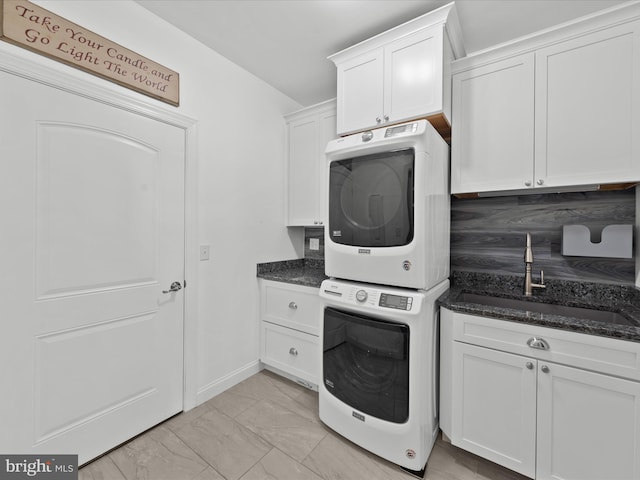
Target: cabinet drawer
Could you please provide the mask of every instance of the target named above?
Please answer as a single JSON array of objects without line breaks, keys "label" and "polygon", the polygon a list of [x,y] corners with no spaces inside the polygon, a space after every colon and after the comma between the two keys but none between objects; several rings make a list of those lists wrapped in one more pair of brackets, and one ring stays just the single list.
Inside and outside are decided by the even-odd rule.
[{"label": "cabinet drawer", "polygon": [[262,282],[263,291],[261,295],[262,305],[262,319],[274,323],[315,335],[319,335],[322,318],[322,306],[319,294],[319,289],[275,282]]},{"label": "cabinet drawer", "polygon": [[317,385],[320,374],[320,346],[318,337],[266,322],[262,322],[262,362]]},{"label": "cabinet drawer", "polygon": [[[482,317],[453,312],[453,336],[454,340],[539,359],[636,380],[640,380],[640,343],[597,336]],[[533,348],[527,344],[534,337],[542,339],[548,348],[544,349]]]}]

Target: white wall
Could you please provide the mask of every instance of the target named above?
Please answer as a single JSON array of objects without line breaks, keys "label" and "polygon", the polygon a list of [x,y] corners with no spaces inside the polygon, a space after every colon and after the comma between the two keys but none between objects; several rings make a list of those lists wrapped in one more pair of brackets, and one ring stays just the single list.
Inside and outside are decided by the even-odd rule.
[{"label": "white wall", "polygon": [[[302,106],[130,0],[35,0],[37,4],[59,15],[180,73],[180,105],[176,112],[198,120],[197,160],[199,244],[211,244],[211,261],[198,263],[197,345],[186,345],[190,355],[196,348],[197,372],[186,372],[197,377],[197,398],[185,400],[187,405],[204,401],[258,369],[259,337],[257,319],[258,298],[255,263],[302,257],[302,231],[289,232],[284,226],[284,114],[298,109]],[[66,66],[55,66],[76,75],[110,86],[107,82]],[[150,98],[149,103],[165,105]],[[34,58],[43,58],[27,52]]]}]

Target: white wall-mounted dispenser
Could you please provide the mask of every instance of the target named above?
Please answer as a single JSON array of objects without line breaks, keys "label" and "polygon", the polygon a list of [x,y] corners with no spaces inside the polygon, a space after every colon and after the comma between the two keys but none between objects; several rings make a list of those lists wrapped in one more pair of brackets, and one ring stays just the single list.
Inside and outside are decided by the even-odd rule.
[{"label": "white wall-mounted dispenser", "polygon": [[591,231],[586,225],[563,225],[562,250],[562,255],[567,256],[599,257],[620,258],[632,258],[633,254],[632,246],[633,242],[633,226],[626,224],[619,224],[615,225],[609,225],[603,228],[600,242],[596,243],[591,241]]}]

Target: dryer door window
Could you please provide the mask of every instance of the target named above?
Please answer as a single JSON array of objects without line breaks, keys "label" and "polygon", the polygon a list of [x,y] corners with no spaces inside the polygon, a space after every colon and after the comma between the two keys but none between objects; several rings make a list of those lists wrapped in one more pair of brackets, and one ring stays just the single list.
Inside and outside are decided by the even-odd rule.
[{"label": "dryer door window", "polygon": [[413,241],[414,229],[414,149],[404,149],[331,162],[329,169],[329,233],[333,242],[346,245],[365,247],[388,247],[405,245]]},{"label": "dryer door window", "polygon": [[407,325],[383,321],[349,313],[326,307],[324,316],[323,345],[323,379],[326,389],[338,399],[362,413],[395,423],[407,422],[409,409],[409,329]]}]

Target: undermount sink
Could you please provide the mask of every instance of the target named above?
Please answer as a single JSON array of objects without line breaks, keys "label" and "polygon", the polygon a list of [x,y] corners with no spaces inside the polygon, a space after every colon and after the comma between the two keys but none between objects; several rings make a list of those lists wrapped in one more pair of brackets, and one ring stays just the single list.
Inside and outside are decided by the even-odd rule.
[{"label": "undermount sink", "polygon": [[460,301],[484,305],[494,307],[514,309],[545,314],[564,316],[613,324],[633,326],[638,326],[637,323],[616,312],[579,307],[575,307],[545,303],[534,302],[525,300],[497,297],[486,295],[463,292],[456,298]]}]

